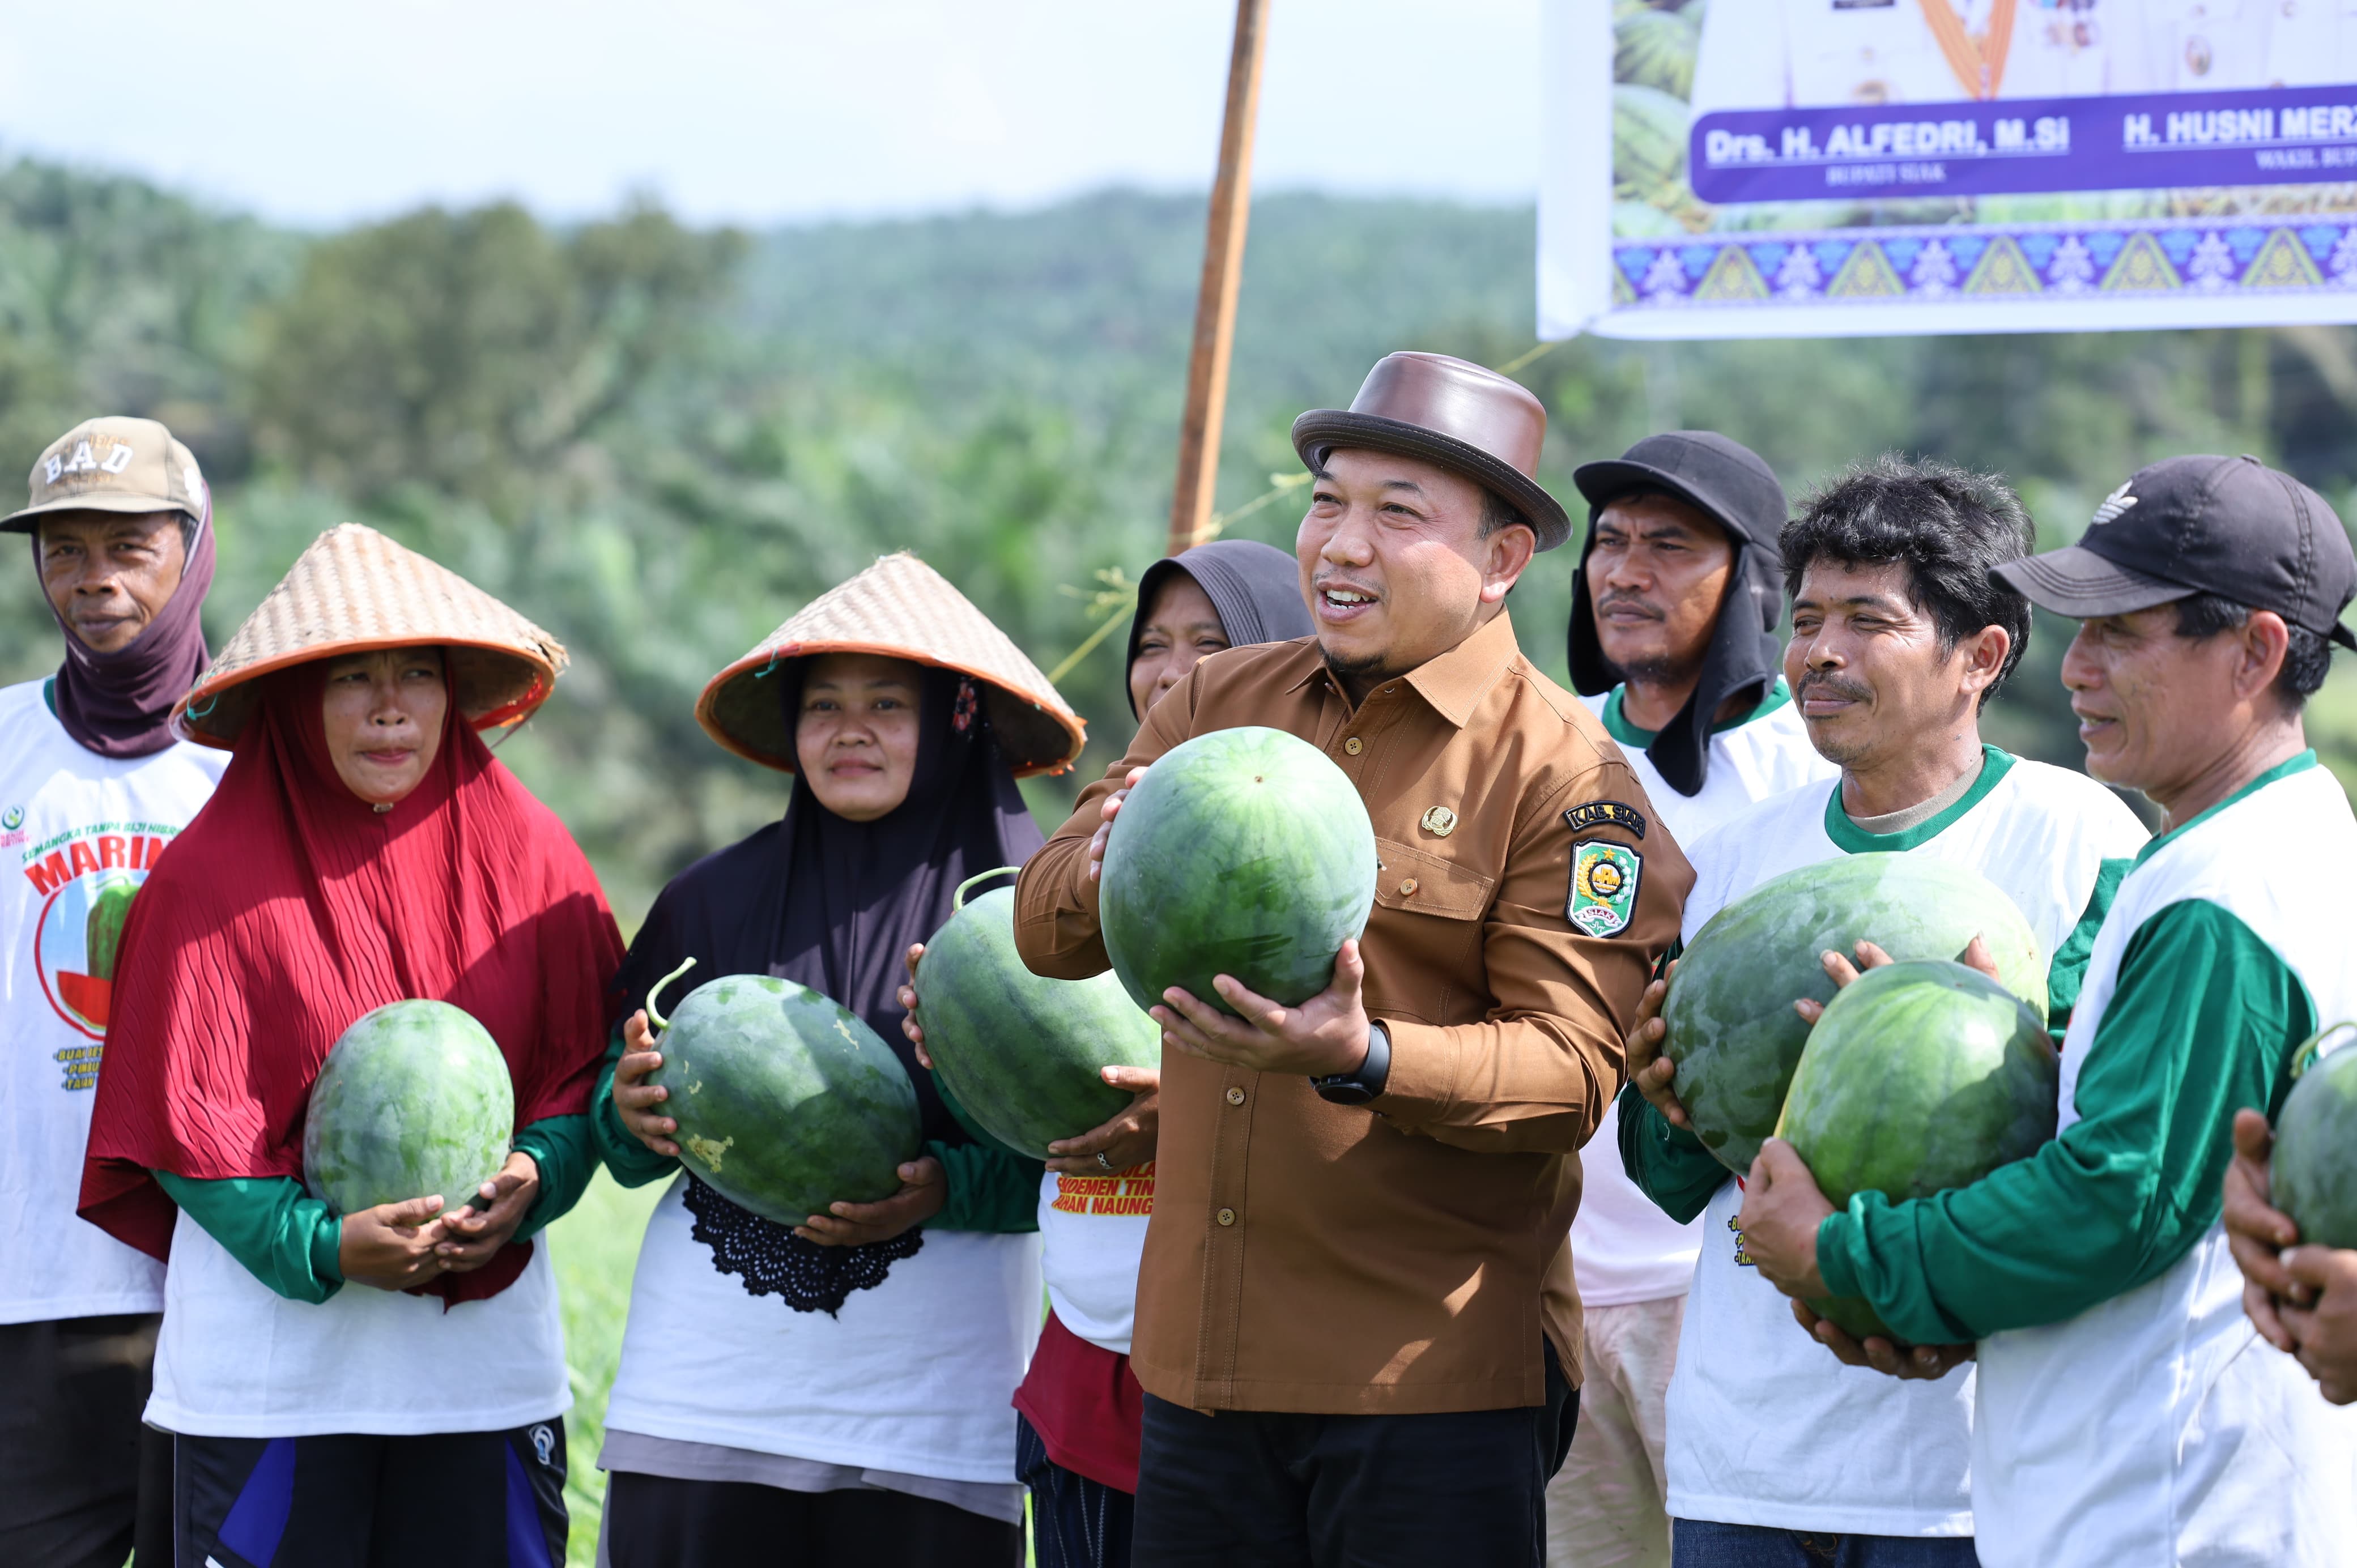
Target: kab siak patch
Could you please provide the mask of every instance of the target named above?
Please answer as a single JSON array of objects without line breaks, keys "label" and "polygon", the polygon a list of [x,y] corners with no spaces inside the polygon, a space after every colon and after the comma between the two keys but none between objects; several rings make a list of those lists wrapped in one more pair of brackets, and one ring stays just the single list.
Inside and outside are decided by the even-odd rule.
[{"label": "kab siak patch", "polygon": [[1582,803],[1565,811],[1564,816],[1571,831],[1576,833],[1602,826],[1619,827],[1641,842],[1649,826],[1644,815],[1632,807],[1616,800],[1599,800]]},{"label": "kab siak patch", "polygon": [[1590,840],[1574,843],[1566,919],[1589,937],[1609,938],[1625,929],[1632,918],[1641,870],[1641,855],[1627,846],[1607,841]]}]

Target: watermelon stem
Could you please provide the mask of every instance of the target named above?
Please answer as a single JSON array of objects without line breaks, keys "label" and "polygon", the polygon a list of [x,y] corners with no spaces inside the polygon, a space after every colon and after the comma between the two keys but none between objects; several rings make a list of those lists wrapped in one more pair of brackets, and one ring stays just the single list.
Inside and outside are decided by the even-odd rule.
[{"label": "watermelon stem", "polygon": [[648,993],[644,1009],[658,1033],[669,1028],[669,1021],[657,1008],[657,1001],[662,991],[673,981],[692,968],[697,961],[690,955],[675,969],[657,982]]},{"label": "watermelon stem", "polygon": [[958,886],[953,894],[952,906],[953,913],[963,909],[966,891],[976,884],[996,876],[1020,873],[1020,866],[1003,866],[981,873],[966,879]]},{"label": "watermelon stem", "polygon": [[2346,1031],[2357,1030],[2357,1023],[2344,1021],[2325,1027],[2301,1045],[2296,1051],[2288,1069],[2288,1076],[2296,1080],[2302,1076],[2323,1052],[2326,1042]]}]

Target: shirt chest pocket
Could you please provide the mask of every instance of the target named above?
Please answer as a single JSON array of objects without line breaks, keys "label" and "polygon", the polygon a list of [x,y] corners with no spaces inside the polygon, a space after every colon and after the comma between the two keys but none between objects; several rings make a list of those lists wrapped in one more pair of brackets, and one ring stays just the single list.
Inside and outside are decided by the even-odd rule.
[{"label": "shirt chest pocket", "polygon": [[1366,983],[1368,1010],[1376,1015],[1437,1024],[1453,1021],[1454,1001],[1483,988],[1480,944],[1484,920],[1494,898],[1498,877],[1415,846],[1379,837],[1377,886],[1368,930],[1374,940]]}]

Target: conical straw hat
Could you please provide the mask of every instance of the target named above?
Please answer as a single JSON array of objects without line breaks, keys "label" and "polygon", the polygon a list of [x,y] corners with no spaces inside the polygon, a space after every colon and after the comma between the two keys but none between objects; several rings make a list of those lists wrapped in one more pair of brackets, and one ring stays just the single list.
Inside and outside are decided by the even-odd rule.
[{"label": "conical straw hat", "polygon": [[519,724],[548,698],[568,656],[554,637],[458,575],[368,527],[347,522],[320,534],[249,617],[172,714],[175,727],[185,738],[222,748],[231,747],[258,696],[257,677],[296,664],[350,652],[428,644],[445,648],[461,714],[479,730]]},{"label": "conical straw hat", "polygon": [[795,771],[794,739],[780,694],[786,683],[770,677],[783,661],[832,652],[868,652],[962,671],[983,682],[985,708],[1002,753],[1017,776],[1066,768],[1082,750],[1086,727],[1028,657],[948,581],[910,553],[899,553],[879,558],[874,565],[818,597],[707,683],[695,713],[705,729],[724,747],[758,763],[789,772]]}]

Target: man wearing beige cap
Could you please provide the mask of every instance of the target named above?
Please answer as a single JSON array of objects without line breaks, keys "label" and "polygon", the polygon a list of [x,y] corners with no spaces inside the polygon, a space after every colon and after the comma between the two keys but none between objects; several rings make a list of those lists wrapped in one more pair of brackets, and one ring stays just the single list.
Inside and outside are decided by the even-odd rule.
[{"label": "man wearing beige cap", "polygon": [[1306,413],[1292,435],[1315,484],[1296,548],[1315,639],[1211,654],[1151,710],[1133,746],[1024,869],[1017,890],[1018,950],[1039,973],[1076,979],[1108,968],[1097,897],[1103,843],[1122,800],[1157,758],[1192,736],[1241,725],[1275,726],[1316,746],[1357,785],[1372,822],[1381,869],[1364,938],[1342,944],[1329,990],[1297,1007],[1280,1007],[1219,976],[1228,1015],[1178,989],[1151,1010],[1165,1031],[1157,1193],[1141,1266],[1132,1365],[1146,1394],[1134,1561],[1139,1564],[1529,1565],[1541,1562],[1544,1487],[1569,1445],[1582,1335],[1566,1235],[1581,1193],[1577,1148],[1593,1134],[1621,1079],[1621,1043],[1654,963],[1672,940],[1692,873],[1598,720],[1523,656],[1504,601],[1536,552],[1565,542],[1569,519],[1534,478],[1545,425],[1542,406],[1514,382],[1456,359],[1403,352],[1378,363],[1350,409]]},{"label": "man wearing beige cap", "polygon": [[12,1384],[0,1407],[0,1563],[120,1568],[139,1530],[142,1560],[168,1561],[168,1537],[149,1534],[147,1517],[167,1524],[169,1447],[140,1426],[161,1303],[162,1266],[74,1216],[124,918],[158,854],[211,795],[226,755],[175,740],[166,720],[207,662],[199,613],[214,568],[209,491],[190,452],[156,421],[113,417],[86,421],[51,445],[32,467],[28,504],[0,523],[0,529],[30,535],[35,565],[64,639],[65,660],[54,675],[0,690],[0,1358]]}]

